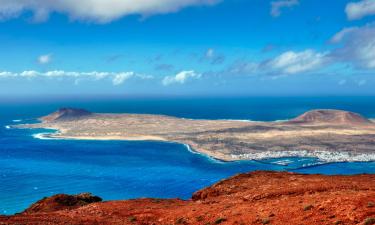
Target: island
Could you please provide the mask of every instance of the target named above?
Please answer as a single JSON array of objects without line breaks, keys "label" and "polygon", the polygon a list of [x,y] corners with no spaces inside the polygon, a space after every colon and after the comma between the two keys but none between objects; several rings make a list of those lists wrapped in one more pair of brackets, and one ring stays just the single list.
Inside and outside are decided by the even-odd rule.
[{"label": "island", "polygon": [[46,116],[39,118],[40,122],[32,124],[19,124],[12,128],[41,128],[57,130],[56,132],[43,134],[42,138],[95,140],[118,140],[159,141],[174,142],[184,144],[194,151],[224,161],[247,160],[256,160],[268,158],[293,157],[315,157],[325,162],[356,161],[375,161],[375,122],[356,113],[338,110],[317,110],[309,111],[295,118],[286,121],[264,122],[227,120],[187,119],[163,115],[135,114],[92,113],[84,109],[62,108],[59,110]]},{"label": "island", "polygon": [[231,224],[262,225],[266,224],[281,225],[313,225],[322,224],[353,225],[357,224],[366,225],[375,224],[375,175],[335,176],[313,175],[305,175],[282,172],[258,172],[241,174],[219,182],[212,186],[195,192],[190,200],[172,199],[153,199],[149,198],[129,200],[101,202],[101,198],[87,193],[72,195],[61,194],[40,200],[21,213],[11,216],[0,216],[0,224],[15,224],[61,225],[65,224],[76,225],[115,225],[135,224],[144,225],[185,224],[200,225]]}]

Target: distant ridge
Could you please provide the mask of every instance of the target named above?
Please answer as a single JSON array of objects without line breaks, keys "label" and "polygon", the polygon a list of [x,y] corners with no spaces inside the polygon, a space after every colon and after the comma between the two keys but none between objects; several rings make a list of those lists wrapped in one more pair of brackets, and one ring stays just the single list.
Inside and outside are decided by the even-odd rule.
[{"label": "distant ridge", "polygon": [[46,122],[62,121],[79,119],[85,117],[92,115],[92,113],[84,109],[68,108],[60,108],[59,110],[53,113],[46,116],[40,118],[41,121]]},{"label": "distant ridge", "polygon": [[323,124],[352,125],[359,125],[364,124],[362,125],[372,124],[372,122],[368,119],[359,114],[351,112],[339,110],[334,110],[322,109],[320,110],[315,110],[309,111],[289,121],[288,122],[288,123],[311,124],[320,124],[325,123]]}]

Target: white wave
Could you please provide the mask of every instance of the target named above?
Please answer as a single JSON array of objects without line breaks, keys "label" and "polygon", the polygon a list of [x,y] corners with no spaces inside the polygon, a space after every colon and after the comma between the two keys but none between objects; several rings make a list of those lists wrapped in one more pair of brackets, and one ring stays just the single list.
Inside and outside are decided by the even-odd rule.
[{"label": "white wave", "polygon": [[46,140],[51,140],[56,139],[51,137],[50,136],[51,133],[36,133],[38,134],[33,134],[32,136],[37,139]]},{"label": "white wave", "polygon": [[291,160],[285,159],[281,159],[283,160],[279,160],[271,163],[275,164],[285,166],[290,164],[294,162]]},{"label": "white wave", "polygon": [[183,144],[189,152],[196,154],[200,154],[199,153],[194,151],[191,149],[190,145],[186,144]]},{"label": "white wave", "polygon": [[272,122],[280,123],[283,122],[287,122],[291,120],[288,119],[284,119],[280,120],[276,120]]},{"label": "white wave", "polygon": [[11,121],[16,123],[17,122],[21,122],[23,120],[19,119],[15,119]]},{"label": "white wave", "polygon": [[258,122],[262,122],[260,121],[249,120],[241,119],[243,120],[239,119],[222,119],[220,120],[226,121],[241,122],[254,122],[252,123]]},{"label": "white wave", "polygon": [[190,153],[199,155],[203,156],[216,163],[222,163],[222,161],[214,158],[208,155],[195,151],[190,147],[191,146],[187,144],[183,144]]},{"label": "white wave", "polygon": [[12,128],[8,125],[6,125],[5,127],[6,129],[10,129]]}]

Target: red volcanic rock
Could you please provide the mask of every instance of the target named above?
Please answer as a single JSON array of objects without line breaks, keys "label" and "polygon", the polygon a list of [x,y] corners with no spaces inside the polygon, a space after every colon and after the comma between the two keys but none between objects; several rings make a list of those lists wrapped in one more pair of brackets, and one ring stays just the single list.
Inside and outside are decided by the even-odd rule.
[{"label": "red volcanic rock", "polygon": [[314,111],[309,111],[296,118],[289,121],[289,123],[310,124],[318,124],[325,123],[323,124],[342,125],[352,125],[369,124],[373,123],[371,121],[365,118],[359,114],[351,112],[338,110],[312,110]]},{"label": "red volcanic rock", "polygon": [[233,224],[260,225],[264,224],[283,225],[310,225],[343,224],[347,225],[358,224],[371,224],[375,217],[375,175],[338,176],[304,175],[282,172],[254,172],[235,176],[195,193],[191,200],[185,201],[177,199],[142,199],[122,201],[114,201],[89,204],[78,208],[44,212],[30,212],[8,217],[0,217],[0,224],[101,224],[153,224],[157,225],[168,224]]},{"label": "red volcanic rock", "polygon": [[41,118],[39,119],[45,122],[51,122],[58,121],[71,120],[78,119],[92,115],[92,113],[88,111],[83,109],[67,108],[62,108],[57,111]]}]

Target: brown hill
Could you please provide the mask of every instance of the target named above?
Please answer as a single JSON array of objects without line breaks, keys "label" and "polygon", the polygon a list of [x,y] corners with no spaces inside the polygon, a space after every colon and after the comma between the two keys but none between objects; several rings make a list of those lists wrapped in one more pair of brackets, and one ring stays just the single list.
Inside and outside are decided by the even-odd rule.
[{"label": "brown hill", "polygon": [[[112,201],[89,204],[81,207],[75,205],[73,209],[65,207],[61,208],[57,207],[55,212],[46,212],[44,205],[39,212],[35,209],[13,216],[0,216],[0,224],[54,224],[89,225],[96,224],[100,225],[113,224],[153,224],[157,225],[170,224],[229,224],[260,225],[264,224],[283,225],[294,225],[341,224],[350,225],[355,224],[368,225],[375,224],[375,175],[338,176],[304,175],[282,172],[255,172],[251,173],[238,175],[195,193],[191,200],[184,201],[177,199],[141,199],[122,201]],[[51,202],[47,198],[44,203]],[[51,201],[53,205],[57,201]]]},{"label": "brown hill", "polygon": [[61,121],[78,119],[92,115],[92,113],[88,111],[83,109],[67,108],[60,108],[59,110],[53,113],[46,116],[40,118],[41,121],[48,122]]},{"label": "brown hill", "polygon": [[359,114],[351,112],[339,110],[312,110],[314,111],[309,111],[296,118],[289,121],[289,123],[310,124],[320,124],[325,123],[323,124],[342,125],[360,125],[362,124],[367,125],[372,123],[372,122]]}]

